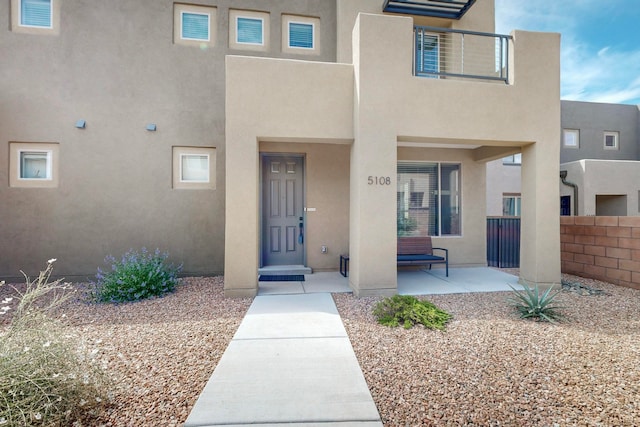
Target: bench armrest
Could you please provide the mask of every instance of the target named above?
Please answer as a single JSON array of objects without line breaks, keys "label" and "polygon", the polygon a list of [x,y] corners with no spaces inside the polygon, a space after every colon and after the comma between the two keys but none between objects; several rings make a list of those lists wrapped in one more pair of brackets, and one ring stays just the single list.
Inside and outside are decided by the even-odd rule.
[{"label": "bench armrest", "polygon": [[431,249],[436,250],[441,250],[445,252],[445,258],[448,259],[448,249],[444,248],[434,247]]}]

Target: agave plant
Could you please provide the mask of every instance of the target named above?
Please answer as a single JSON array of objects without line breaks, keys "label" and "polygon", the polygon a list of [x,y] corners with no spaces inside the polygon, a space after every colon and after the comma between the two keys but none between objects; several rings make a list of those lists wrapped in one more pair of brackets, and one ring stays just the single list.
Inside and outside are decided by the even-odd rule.
[{"label": "agave plant", "polygon": [[514,308],[518,310],[521,318],[535,318],[541,321],[546,321],[554,323],[558,320],[562,320],[562,316],[558,311],[563,306],[558,306],[554,300],[561,290],[552,292],[553,288],[549,288],[541,294],[537,284],[533,289],[523,285],[524,291],[517,290],[510,285],[514,292],[513,297],[508,300]]}]

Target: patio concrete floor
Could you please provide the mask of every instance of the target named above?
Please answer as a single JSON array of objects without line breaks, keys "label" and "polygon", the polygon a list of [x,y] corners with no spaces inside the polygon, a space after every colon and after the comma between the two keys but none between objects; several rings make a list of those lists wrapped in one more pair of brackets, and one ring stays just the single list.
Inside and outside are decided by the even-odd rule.
[{"label": "patio concrete floor", "polygon": [[[449,268],[449,277],[445,277],[445,270],[441,268],[435,268],[428,270],[407,269],[398,271],[398,293],[404,295],[422,295],[437,294],[483,292],[510,291],[509,285],[519,288],[518,277],[493,268],[483,267],[468,267],[466,268]],[[335,293],[347,293],[352,291],[348,283],[348,279],[336,272],[317,272],[305,276],[305,282],[259,282],[259,288],[258,295],[273,295],[328,292]]]}]

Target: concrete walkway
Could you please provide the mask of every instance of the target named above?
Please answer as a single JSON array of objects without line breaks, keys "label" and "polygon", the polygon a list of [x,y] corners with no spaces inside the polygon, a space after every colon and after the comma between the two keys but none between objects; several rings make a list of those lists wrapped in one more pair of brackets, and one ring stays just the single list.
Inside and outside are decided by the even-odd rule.
[{"label": "concrete walkway", "polygon": [[202,426],[300,426],[381,427],[382,423],[330,293],[291,295],[261,295],[256,297],[227,349],[185,423],[185,427]]}]

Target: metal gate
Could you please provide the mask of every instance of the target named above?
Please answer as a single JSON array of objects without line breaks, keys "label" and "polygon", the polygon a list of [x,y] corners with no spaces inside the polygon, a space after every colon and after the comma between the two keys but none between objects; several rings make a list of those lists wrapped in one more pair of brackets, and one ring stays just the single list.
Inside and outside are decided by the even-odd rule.
[{"label": "metal gate", "polygon": [[520,218],[514,217],[487,217],[487,260],[488,266],[503,268],[518,268],[520,259]]}]

